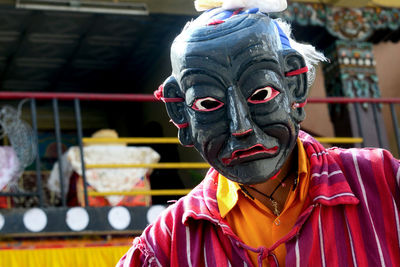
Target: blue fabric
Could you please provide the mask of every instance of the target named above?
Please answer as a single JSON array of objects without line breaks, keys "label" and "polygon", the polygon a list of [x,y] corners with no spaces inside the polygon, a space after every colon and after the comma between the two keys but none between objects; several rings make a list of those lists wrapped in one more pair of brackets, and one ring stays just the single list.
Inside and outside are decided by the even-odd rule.
[{"label": "blue fabric", "polygon": [[273,21],[277,28],[280,36],[280,40],[282,45],[282,49],[284,50],[287,49],[291,49],[290,43],[288,38],[285,33],[284,33],[279,25],[276,21]]},{"label": "blue fabric", "polygon": [[[283,50],[287,49],[291,49],[290,43],[288,38],[281,28],[277,22],[273,20],[274,23],[279,33],[280,39],[282,46]],[[233,15],[236,10],[224,10],[219,13],[215,15],[210,18],[210,21],[223,21],[233,16]],[[239,14],[254,14],[259,12],[259,8],[253,8],[243,11],[243,10],[238,13]],[[207,12],[211,10],[206,11]]]}]

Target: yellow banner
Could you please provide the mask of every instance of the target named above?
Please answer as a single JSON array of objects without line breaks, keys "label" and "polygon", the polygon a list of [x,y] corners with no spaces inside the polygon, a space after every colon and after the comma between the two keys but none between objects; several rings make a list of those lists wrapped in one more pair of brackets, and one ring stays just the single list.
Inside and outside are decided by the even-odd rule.
[{"label": "yellow banner", "polygon": [[91,266],[102,267],[106,267],[115,266],[119,260],[128,250],[130,246],[117,246],[101,247],[95,246],[97,247],[85,247],[41,249],[10,249],[0,250],[0,267],[46,267],[87,267]]}]

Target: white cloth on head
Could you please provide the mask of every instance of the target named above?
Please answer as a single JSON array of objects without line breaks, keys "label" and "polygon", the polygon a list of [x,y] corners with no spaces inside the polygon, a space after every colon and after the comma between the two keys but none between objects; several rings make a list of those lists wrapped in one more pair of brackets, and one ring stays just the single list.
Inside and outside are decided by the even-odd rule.
[{"label": "white cloth on head", "polygon": [[232,9],[241,8],[248,9],[255,8],[259,8],[259,11],[264,12],[262,13],[279,12],[284,11],[287,7],[287,1],[285,0],[224,0],[223,3],[222,8],[227,9]]},{"label": "white cloth on head", "polygon": [[195,6],[197,11],[204,11],[212,8],[221,7],[226,10],[241,8],[245,9],[258,8],[262,13],[279,12],[284,11],[287,7],[287,0],[195,0]]}]

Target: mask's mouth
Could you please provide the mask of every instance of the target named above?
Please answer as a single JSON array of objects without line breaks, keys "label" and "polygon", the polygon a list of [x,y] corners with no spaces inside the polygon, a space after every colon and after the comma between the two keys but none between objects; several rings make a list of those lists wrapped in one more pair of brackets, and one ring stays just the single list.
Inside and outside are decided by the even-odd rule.
[{"label": "mask's mouth", "polygon": [[278,146],[275,146],[271,148],[267,148],[260,144],[258,144],[246,149],[240,149],[236,150],[232,153],[230,158],[222,158],[222,163],[226,165],[234,165],[240,163],[251,161],[264,158],[268,158],[274,156],[278,151]]}]

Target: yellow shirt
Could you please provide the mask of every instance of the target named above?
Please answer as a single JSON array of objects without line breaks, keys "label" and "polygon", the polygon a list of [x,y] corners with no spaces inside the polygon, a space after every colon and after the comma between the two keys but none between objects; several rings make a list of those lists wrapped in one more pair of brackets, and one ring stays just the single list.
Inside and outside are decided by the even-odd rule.
[{"label": "yellow shirt", "polygon": [[[225,218],[235,234],[246,244],[254,248],[262,246],[269,248],[276,242],[283,237],[290,231],[301,212],[308,192],[309,182],[309,164],[305,150],[300,140],[297,138],[298,152],[298,164],[299,184],[295,190],[291,190],[281,213],[278,217],[273,214],[273,212],[256,199],[252,200],[241,191],[238,183],[229,180],[220,174],[219,178],[217,192],[217,200],[219,209],[221,216]],[[286,248],[283,243],[274,250],[274,252],[281,266],[285,265]],[[258,256],[255,252],[249,252],[249,255],[254,265],[257,266]],[[265,258],[262,266],[269,266]]]}]

